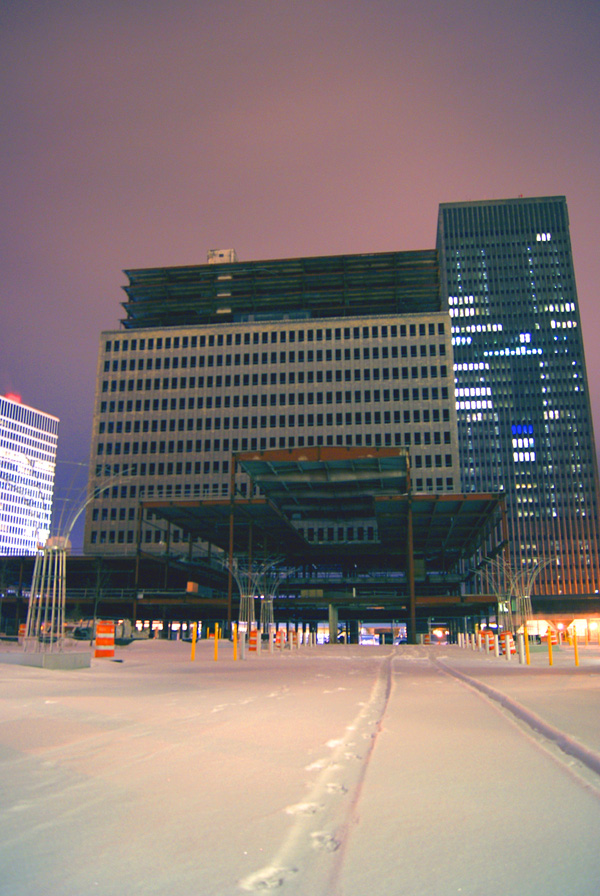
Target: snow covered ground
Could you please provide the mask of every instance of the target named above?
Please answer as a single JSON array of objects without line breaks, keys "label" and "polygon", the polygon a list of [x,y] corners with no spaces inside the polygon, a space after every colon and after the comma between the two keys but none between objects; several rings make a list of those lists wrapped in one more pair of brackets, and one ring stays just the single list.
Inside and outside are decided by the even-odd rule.
[{"label": "snow covered ground", "polygon": [[56,671],[0,664],[0,893],[12,896],[72,896],[138,894],[220,896],[267,891],[315,896],[494,894],[597,896],[600,891],[600,647],[580,647],[580,668],[574,667],[572,650],[562,647],[549,668],[546,653],[533,653],[530,668],[456,647],[363,647],[334,645],[256,656],[234,663],[230,644],[221,643],[217,663],[211,642],[198,643],[194,663],[187,642],[149,641],[116,649],[115,661],[93,659],[91,669]]}]

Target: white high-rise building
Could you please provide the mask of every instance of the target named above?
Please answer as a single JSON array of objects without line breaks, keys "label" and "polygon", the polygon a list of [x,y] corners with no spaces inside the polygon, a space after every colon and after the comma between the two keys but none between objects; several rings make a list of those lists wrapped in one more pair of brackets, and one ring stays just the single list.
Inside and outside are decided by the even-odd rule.
[{"label": "white high-rise building", "polygon": [[50,532],[59,422],[58,418],[22,404],[17,396],[0,396],[0,555],[13,555],[34,554],[39,546],[43,546]]},{"label": "white high-rise building", "polygon": [[[220,262],[192,267],[130,271],[124,329],[102,333],[96,393],[89,491],[94,497],[86,508],[85,551],[99,553],[163,552],[167,537],[173,550],[188,537],[182,530],[166,533],[160,521],[139,518],[140,503],[158,500],[228,500],[231,487],[231,457],[239,452],[320,447],[409,449],[415,493],[457,493],[460,476],[453,381],[450,317],[440,310],[437,259],[434,251],[245,262],[222,250]],[[356,526],[329,532],[308,526],[302,533],[309,541],[353,541]],[[250,495],[248,477],[238,470],[235,491]]]}]

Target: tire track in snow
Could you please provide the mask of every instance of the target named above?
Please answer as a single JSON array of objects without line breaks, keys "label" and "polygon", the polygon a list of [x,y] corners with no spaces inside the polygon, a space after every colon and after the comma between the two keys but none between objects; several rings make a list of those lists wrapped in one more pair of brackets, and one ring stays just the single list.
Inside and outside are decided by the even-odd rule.
[{"label": "tire track in snow", "polygon": [[[562,731],[549,724],[534,712],[513,699],[478,680],[444,663],[441,659],[432,658],[432,664],[449,676],[453,677],[497,703],[510,713],[517,721],[526,725],[534,732],[559,749],[563,754],[576,760],[595,775],[600,777],[600,755],[587,748]],[[600,781],[596,780],[595,784],[596,788],[600,786]]]},{"label": "tire track in snow", "polygon": [[309,893],[313,896],[333,896],[337,891],[336,881],[343,862],[345,844],[350,827],[355,822],[363,784],[379,731],[388,705],[391,688],[391,670],[393,653],[384,656],[368,700],[339,739],[329,741],[325,746],[331,751],[330,755],[310,764],[305,770],[309,773],[318,772],[316,780],[312,783],[305,799],[283,810],[295,819],[269,864],[239,881],[240,889],[249,892],[262,892],[285,887],[285,893]]}]

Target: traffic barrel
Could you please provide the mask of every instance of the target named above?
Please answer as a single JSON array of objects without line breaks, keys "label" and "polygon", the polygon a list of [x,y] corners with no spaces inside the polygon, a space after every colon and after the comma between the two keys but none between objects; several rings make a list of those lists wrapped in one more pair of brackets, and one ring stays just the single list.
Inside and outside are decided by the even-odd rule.
[{"label": "traffic barrel", "polygon": [[114,657],[115,626],[114,622],[104,621],[98,621],[96,625],[95,651],[94,654],[95,658],[110,658]]}]

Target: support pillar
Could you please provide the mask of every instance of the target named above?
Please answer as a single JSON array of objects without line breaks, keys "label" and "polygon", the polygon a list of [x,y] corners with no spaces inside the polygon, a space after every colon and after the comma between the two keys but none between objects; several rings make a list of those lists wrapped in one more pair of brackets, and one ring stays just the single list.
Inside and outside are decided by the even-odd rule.
[{"label": "support pillar", "polygon": [[232,574],[234,546],[234,522],[235,500],[235,478],[236,468],[235,455],[232,455],[231,460],[230,489],[230,506],[229,529],[228,577],[227,616],[228,625],[230,625],[232,620],[232,594],[233,578]]},{"label": "support pillar", "polygon": [[169,585],[169,559],[171,543],[171,525],[170,521],[167,522],[166,543],[165,557],[164,578],[164,588],[167,589]]},{"label": "support pillar", "polygon": [[329,616],[329,642],[333,644],[337,643],[338,625],[338,608],[332,604],[329,604],[328,608]]},{"label": "support pillar", "polygon": [[414,560],[413,524],[411,495],[409,486],[408,500],[407,525],[407,555],[409,595],[409,621],[407,635],[407,640],[409,644],[417,644],[416,633],[416,606],[415,585]]}]

